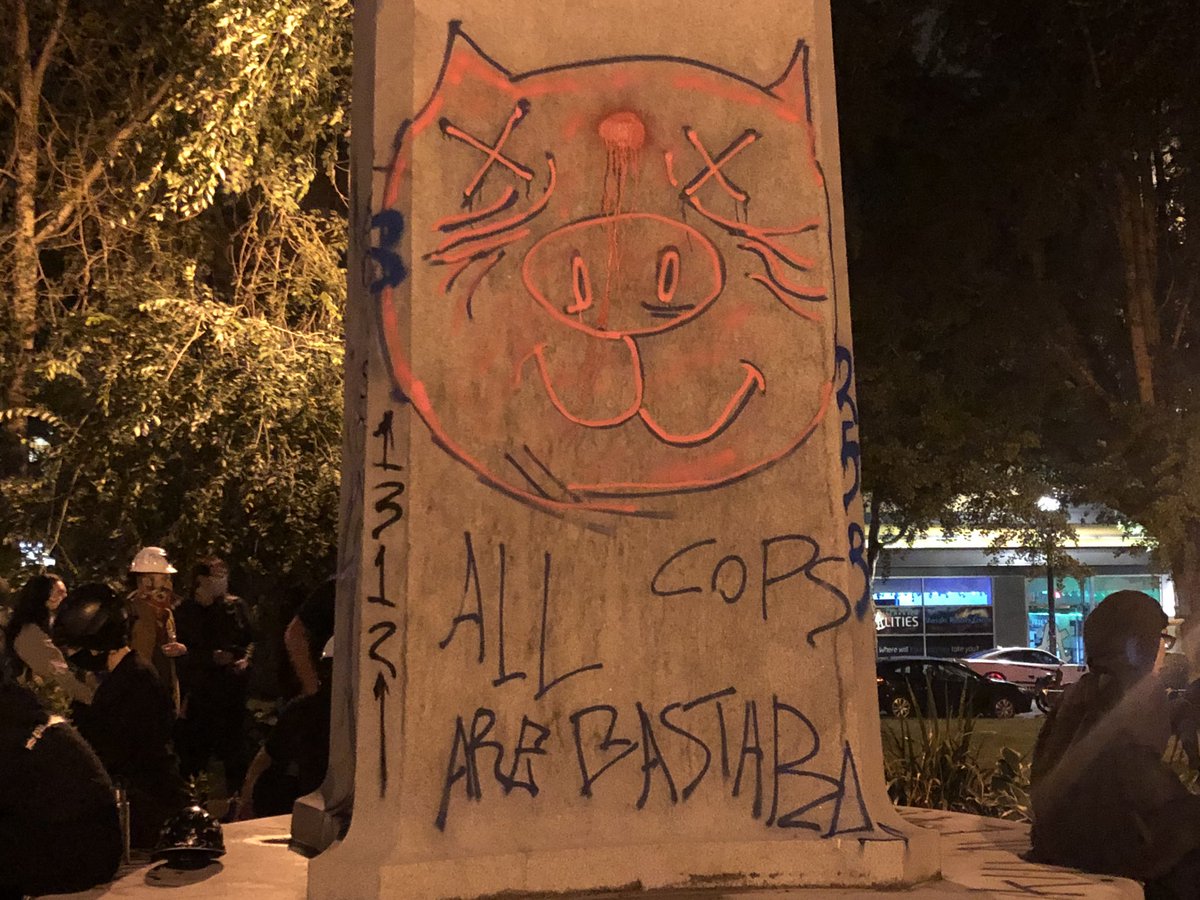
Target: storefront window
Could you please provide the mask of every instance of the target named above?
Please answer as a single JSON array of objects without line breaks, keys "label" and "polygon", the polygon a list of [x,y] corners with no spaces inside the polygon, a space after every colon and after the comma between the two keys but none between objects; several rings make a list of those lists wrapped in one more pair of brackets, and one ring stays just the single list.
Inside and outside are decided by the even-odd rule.
[{"label": "storefront window", "polygon": [[879,580],[873,586],[872,594],[876,605],[877,652],[880,657],[924,654],[947,657],[959,657],[991,647],[995,641],[992,611],[992,580],[987,577],[955,577],[903,578]]},{"label": "storefront window", "polygon": [[[1115,591],[1127,589],[1143,591],[1161,603],[1162,599],[1161,577],[1155,575],[1110,575],[1090,577],[1082,581],[1069,577],[1057,586],[1055,600],[1055,613],[1058,655],[1070,664],[1085,664],[1086,655],[1083,640],[1083,621],[1098,602]],[[1025,592],[1028,615],[1028,646],[1049,651],[1047,584],[1045,577],[1026,579]]]},{"label": "storefront window", "polygon": [[934,577],[923,579],[923,603],[927,606],[992,606],[992,580],[988,577]]},{"label": "storefront window", "polygon": [[877,606],[922,606],[922,579],[916,578],[897,578],[876,581],[873,586],[872,595]]}]

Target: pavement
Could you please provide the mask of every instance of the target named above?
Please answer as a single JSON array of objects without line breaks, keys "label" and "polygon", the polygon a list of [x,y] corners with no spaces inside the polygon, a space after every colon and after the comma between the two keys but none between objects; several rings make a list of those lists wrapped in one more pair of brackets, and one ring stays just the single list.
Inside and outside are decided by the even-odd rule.
[{"label": "pavement", "polygon": [[[912,824],[937,830],[942,836],[943,879],[906,889],[873,890],[842,888],[659,892],[654,897],[675,900],[721,900],[726,897],[750,900],[845,900],[849,898],[972,898],[1085,898],[1089,900],[1143,900],[1143,890],[1136,882],[1025,862],[1018,855],[1029,847],[1028,825],[944,811],[903,808],[899,812]],[[159,864],[134,865],[123,870],[112,884],[85,892],[55,896],[63,900],[164,900],[234,900],[302,900],[305,896],[307,860],[288,849],[290,818],[286,816],[225,825],[226,855],[219,861],[197,870],[175,870]],[[638,895],[576,895],[575,900],[620,900]],[[352,893],[347,893],[347,900],[360,900]]]}]

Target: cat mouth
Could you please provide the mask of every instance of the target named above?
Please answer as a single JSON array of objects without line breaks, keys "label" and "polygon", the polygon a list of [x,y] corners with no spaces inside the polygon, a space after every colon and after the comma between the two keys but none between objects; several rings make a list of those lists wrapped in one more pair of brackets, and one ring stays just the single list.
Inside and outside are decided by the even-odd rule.
[{"label": "cat mouth", "polygon": [[666,305],[662,304],[642,302],[640,305],[644,309],[653,317],[667,319],[675,319],[693,310],[697,307],[693,304]]}]

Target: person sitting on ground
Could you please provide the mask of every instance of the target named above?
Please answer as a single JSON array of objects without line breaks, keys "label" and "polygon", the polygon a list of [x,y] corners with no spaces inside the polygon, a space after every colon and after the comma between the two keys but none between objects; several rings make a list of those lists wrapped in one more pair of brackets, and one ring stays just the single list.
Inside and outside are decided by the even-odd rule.
[{"label": "person sitting on ground", "polygon": [[308,696],[316,694],[320,686],[317,664],[321,652],[333,634],[335,615],[336,579],[329,579],[317,587],[305,600],[287,627],[284,637],[287,654],[293,670],[300,683],[301,695]]},{"label": "person sitting on ground", "polygon": [[320,681],[317,693],[296,697],[284,707],[272,732],[251,764],[245,781],[237,817],[243,819],[290,814],[296,800],[318,789],[325,778],[329,755],[333,640],[331,636],[317,665]]},{"label": "person sitting on ground", "polygon": [[144,547],[135,556],[129,568],[132,590],[128,597],[134,617],[132,636],[132,646],[144,660],[153,665],[171,696],[176,714],[180,708],[180,693],[175,664],[175,659],[188,653],[186,645],[178,641],[173,611],[181,600],[174,592],[171,576],[178,571],[169,561],[165,550],[158,547]]},{"label": "person sitting on ground", "polygon": [[75,724],[101,760],[112,780],[124,784],[129,798],[131,846],[140,849],[154,848],[162,822],[185,805],[187,797],[170,744],[176,714],[170,695],[152,666],[129,646],[132,618],[127,604],[106,584],[85,584],[71,592],[61,606],[53,630],[56,643],[71,650],[70,660],[85,670],[105,673],[90,706],[76,712]]},{"label": "person sitting on ground", "polygon": [[52,683],[63,691],[72,702],[89,704],[94,692],[94,682],[81,681],[71,670],[59,648],[55,646],[50,635],[52,622],[67,590],[62,580],[55,575],[44,574],[31,577],[20,590],[12,616],[5,629],[7,645],[19,676],[31,677]]},{"label": "person sitting on ground", "polygon": [[229,592],[228,567],[219,557],[203,558],[195,567],[192,596],[176,610],[178,638],[190,651],[177,662],[183,703],[177,730],[177,747],[185,776],[195,776],[205,769],[211,755],[223,762],[227,792],[231,796],[239,792],[248,762],[245,734],[246,700],[249,668],[254,648],[250,616],[244,601]]},{"label": "person sitting on ground", "polygon": [[1031,792],[1033,818],[1031,858],[1036,861],[1146,881],[1146,898],[1195,897],[1195,885],[1200,883],[1200,796],[1192,795],[1162,759],[1170,734],[1166,692],[1154,672],[1163,655],[1163,632],[1168,619],[1154,599],[1140,591],[1119,591],[1105,598],[1084,621],[1084,635],[1088,672],[1067,690],[1046,719],[1035,745],[1032,763]]},{"label": "person sitting on ground", "polygon": [[113,879],[122,856],[122,840],[112,784],[99,759],[74,729],[59,717],[48,715],[32,692],[0,672],[0,900],[35,895],[82,891]]}]

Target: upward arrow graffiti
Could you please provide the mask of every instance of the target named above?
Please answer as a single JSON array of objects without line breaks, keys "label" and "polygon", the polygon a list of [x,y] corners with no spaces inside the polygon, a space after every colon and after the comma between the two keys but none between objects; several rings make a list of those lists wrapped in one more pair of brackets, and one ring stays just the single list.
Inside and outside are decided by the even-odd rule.
[{"label": "upward arrow graffiti", "polygon": [[379,705],[379,745],[380,749],[379,768],[380,798],[386,797],[388,780],[386,731],[386,697],[390,689],[384,674],[379,672],[373,688],[373,694]]}]

